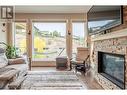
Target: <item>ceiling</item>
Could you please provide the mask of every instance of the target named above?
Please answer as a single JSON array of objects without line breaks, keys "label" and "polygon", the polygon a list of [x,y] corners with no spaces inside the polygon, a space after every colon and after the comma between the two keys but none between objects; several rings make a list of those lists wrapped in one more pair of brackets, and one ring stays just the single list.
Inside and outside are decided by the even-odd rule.
[{"label": "ceiling", "polygon": [[91,7],[92,6],[84,6],[86,5],[82,6],[77,5],[79,6],[36,6],[32,5],[34,6],[15,6],[15,12],[18,13],[87,13],[88,11]]}]

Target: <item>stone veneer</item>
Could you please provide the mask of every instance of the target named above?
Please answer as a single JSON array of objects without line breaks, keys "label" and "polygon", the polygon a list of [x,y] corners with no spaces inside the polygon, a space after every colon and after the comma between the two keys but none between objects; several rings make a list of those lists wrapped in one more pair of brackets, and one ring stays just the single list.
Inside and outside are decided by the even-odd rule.
[{"label": "stone veneer", "polygon": [[[100,75],[97,71],[98,67],[97,69],[98,65],[98,54],[97,56],[98,51],[108,52],[112,53],[125,54],[126,60],[126,71],[125,69],[126,76],[125,74],[126,78],[126,90],[127,88],[127,35],[126,37],[112,38],[104,40],[93,41],[91,44],[92,44],[92,47],[91,52],[92,50],[91,59],[91,63],[94,64],[93,70],[94,69],[96,75],[95,77],[97,80],[99,84],[101,84],[104,89],[121,89],[118,87],[110,81],[104,77]],[[116,27],[110,29],[111,32],[116,32],[123,29],[127,29],[127,6],[123,6],[123,24],[120,25]]]},{"label": "stone veneer", "polygon": [[[98,51],[108,52],[110,53],[125,54],[125,58],[126,60],[125,64],[127,69],[127,37],[121,37],[119,38],[115,38],[103,40],[97,41],[94,42],[94,48],[92,54],[92,63],[94,63],[94,70],[96,75],[95,77],[100,85],[103,85],[101,86],[105,89],[121,89],[118,87],[113,83],[104,77],[99,74],[97,70],[98,70]],[[127,70],[126,68],[125,72],[126,88],[127,90]]]}]

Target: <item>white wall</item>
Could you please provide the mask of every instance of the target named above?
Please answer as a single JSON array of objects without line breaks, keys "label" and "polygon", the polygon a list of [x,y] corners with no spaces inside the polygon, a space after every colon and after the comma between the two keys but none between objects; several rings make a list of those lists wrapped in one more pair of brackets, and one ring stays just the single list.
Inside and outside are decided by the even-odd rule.
[{"label": "white wall", "polygon": [[0,23],[0,42],[4,42],[7,43],[7,31],[3,32],[2,29],[3,29],[3,25],[2,24],[4,23]]}]

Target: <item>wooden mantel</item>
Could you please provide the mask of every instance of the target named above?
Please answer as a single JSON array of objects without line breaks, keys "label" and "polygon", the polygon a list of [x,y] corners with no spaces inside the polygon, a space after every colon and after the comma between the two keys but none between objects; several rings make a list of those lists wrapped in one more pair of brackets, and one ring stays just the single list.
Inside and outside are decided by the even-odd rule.
[{"label": "wooden mantel", "polygon": [[123,37],[127,36],[127,28],[113,32],[102,35],[95,35],[91,36],[91,41],[96,41],[108,39],[115,38]]}]

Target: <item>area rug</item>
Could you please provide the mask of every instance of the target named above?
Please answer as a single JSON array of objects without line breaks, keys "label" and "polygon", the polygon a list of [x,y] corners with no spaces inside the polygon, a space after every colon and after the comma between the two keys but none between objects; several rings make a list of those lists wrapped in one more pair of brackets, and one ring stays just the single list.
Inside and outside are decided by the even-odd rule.
[{"label": "area rug", "polygon": [[35,71],[29,71],[27,75],[27,77],[22,84],[21,89],[40,90],[76,90],[85,89],[85,88],[82,81],[78,78],[74,72],[68,71],[58,71],[54,72],[56,71],[53,72]]}]

